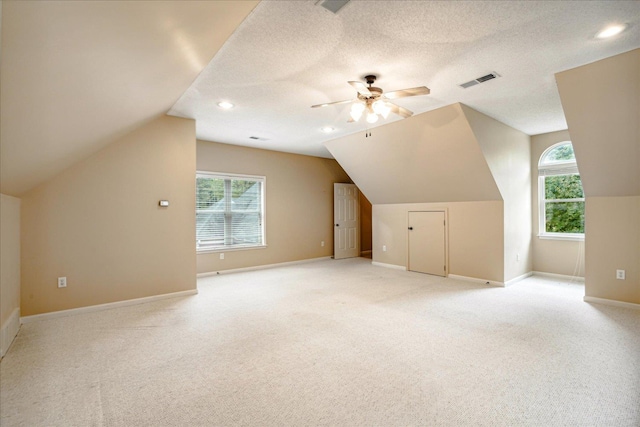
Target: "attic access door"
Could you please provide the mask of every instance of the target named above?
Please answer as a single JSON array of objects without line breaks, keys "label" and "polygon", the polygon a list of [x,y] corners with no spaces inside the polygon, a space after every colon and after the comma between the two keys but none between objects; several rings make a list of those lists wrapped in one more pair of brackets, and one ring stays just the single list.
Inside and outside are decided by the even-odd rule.
[{"label": "attic access door", "polygon": [[348,184],[334,183],[334,259],[340,259],[360,256],[360,224],[359,197],[358,188],[353,184]]},{"label": "attic access door", "polygon": [[447,271],[446,258],[446,220],[445,211],[422,211],[418,212],[409,212],[408,225],[409,257],[408,270],[418,272],[441,276],[446,276]]}]

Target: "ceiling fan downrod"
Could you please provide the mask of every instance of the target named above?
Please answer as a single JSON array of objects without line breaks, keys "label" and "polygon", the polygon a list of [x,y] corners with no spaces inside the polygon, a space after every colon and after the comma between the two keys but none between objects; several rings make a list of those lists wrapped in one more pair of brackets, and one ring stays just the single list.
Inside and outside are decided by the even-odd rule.
[{"label": "ceiling fan downrod", "polygon": [[366,82],[370,87],[374,84],[377,77],[374,75],[368,75],[364,77]]}]

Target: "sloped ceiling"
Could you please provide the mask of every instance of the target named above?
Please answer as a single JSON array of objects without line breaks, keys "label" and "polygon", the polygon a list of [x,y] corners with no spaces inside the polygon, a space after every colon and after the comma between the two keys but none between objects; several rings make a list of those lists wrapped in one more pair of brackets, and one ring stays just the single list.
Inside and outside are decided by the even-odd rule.
[{"label": "sloped ceiling", "polygon": [[[640,1],[351,1],[336,14],[326,11],[317,0],[275,1],[263,0],[242,24],[194,83],[171,109],[170,114],[196,119],[196,131],[199,139],[305,154],[331,157],[322,145],[323,141],[362,131],[368,126],[365,122],[347,123],[349,104],[312,109],[311,105],[356,98],[348,80],[361,80],[366,74],[378,74],[376,85],[387,91],[426,85],[431,89],[431,95],[400,99],[396,102],[417,114],[460,102],[529,135],[567,129],[554,78],[555,73],[640,47]],[[610,40],[595,39],[597,32],[611,23],[629,23],[628,30]],[[494,71],[503,76],[464,90],[457,85]],[[233,102],[237,106],[228,112],[217,108],[216,103],[223,100]],[[392,115],[374,126],[399,120],[398,116]],[[321,133],[323,126],[334,127],[332,134]]]},{"label": "sloped ceiling", "polygon": [[[48,179],[126,133],[164,113],[195,119],[199,139],[305,154],[331,157],[322,142],[364,130],[365,123],[347,123],[348,106],[313,109],[309,105],[355,97],[353,89],[345,82],[373,73],[379,75],[378,85],[386,91],[425,85],[432,89],[431,95],[397,100],[399,104],[417,114],[461,102],[522,132],[534,134],[567,128],[553,74],[640,47],[640,1],[351,1],[336,15],[319,6],[317,0],[270,1],[32,1],[2,1],[2,36],[0,142],[0,191],[16,196]],[[595,40],[594,34],[609,23],[629,23],[628,30],[613,39]],[[463,90],[458,84],[496,70],[503,77]],[[237,104],[232,111],[222,111],[214,105],[223,98]],[[320,129],[328,124],[336,129],[332,134],[322,134]],[[252,140],[251,135],[267,140]]]},{"label": "sloped ceiling", "polygon": [[500,192],[483,154],[460,104],[455,104],[376,128],[368,138],[361,134],[348,136],[325,142],[327,148],[372,204],[447,202],[502,200]]},{"label": "sloped ceiling", "polygon": [[531,176],[529,167],[530,161],[530,140],[529,136],[487,116],[465,105],[461,105],[462,110],[473,132],[474,138],[482,151],[497,186],[504,200],[510,202],[516,197],[524,194],[529,195],[531,188]]},{"label": "sloped ceiling", "polygon": [[558,87],[569,126],[569,130],[586,197],[640,196],[640,48],[632,51],[561,73],[556,76]]},{"label": "sloped ceiling", "polygon": [[167,112],[257,3],[257,1],[178,1],[174,2],[140,1],[2,1],[1,115],[0,154],[1,159],[0,191],[12,195],[18,195],[55,175],[79,160],[97,151],[116,138]]}]

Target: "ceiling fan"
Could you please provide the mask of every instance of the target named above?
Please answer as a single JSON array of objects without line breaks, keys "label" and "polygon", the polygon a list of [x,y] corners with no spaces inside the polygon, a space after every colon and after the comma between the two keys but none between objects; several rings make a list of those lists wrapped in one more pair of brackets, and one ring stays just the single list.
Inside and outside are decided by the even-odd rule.
[{"label": "ceiling fan", "polygon": [[355,88],[358,93],[356,99],[353,99],[313,105],[312,108],[349,103],[353,103],[351,109],[349,122],[358,121],[366,110],[366,119],[368,123],[376,123],[380,115],[386,119],[390,112],[397,114],[404,118],[410,117],[414,114],[407,109],[390,102],[390,100],[412,96],[427,95],[430,93],[430,89],[424,86],[383,93],[383,89],[373,86],[377,77],[374,75],[367,75],[364,78],[368,87],[363,82],[357,81],[349,81],[348,83]]}]

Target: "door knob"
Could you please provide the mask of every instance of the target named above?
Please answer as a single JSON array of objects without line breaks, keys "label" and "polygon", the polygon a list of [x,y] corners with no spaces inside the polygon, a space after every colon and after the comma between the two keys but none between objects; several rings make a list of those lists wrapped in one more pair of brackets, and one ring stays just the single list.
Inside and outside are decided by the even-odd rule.
[{"label": "door knob", "polygon": [[336,224],[336,227],[339,227],[339,224]]},{"label": "door knob", "polygon": [[408,227],[408,230],[413,230],[413,227]]}]

